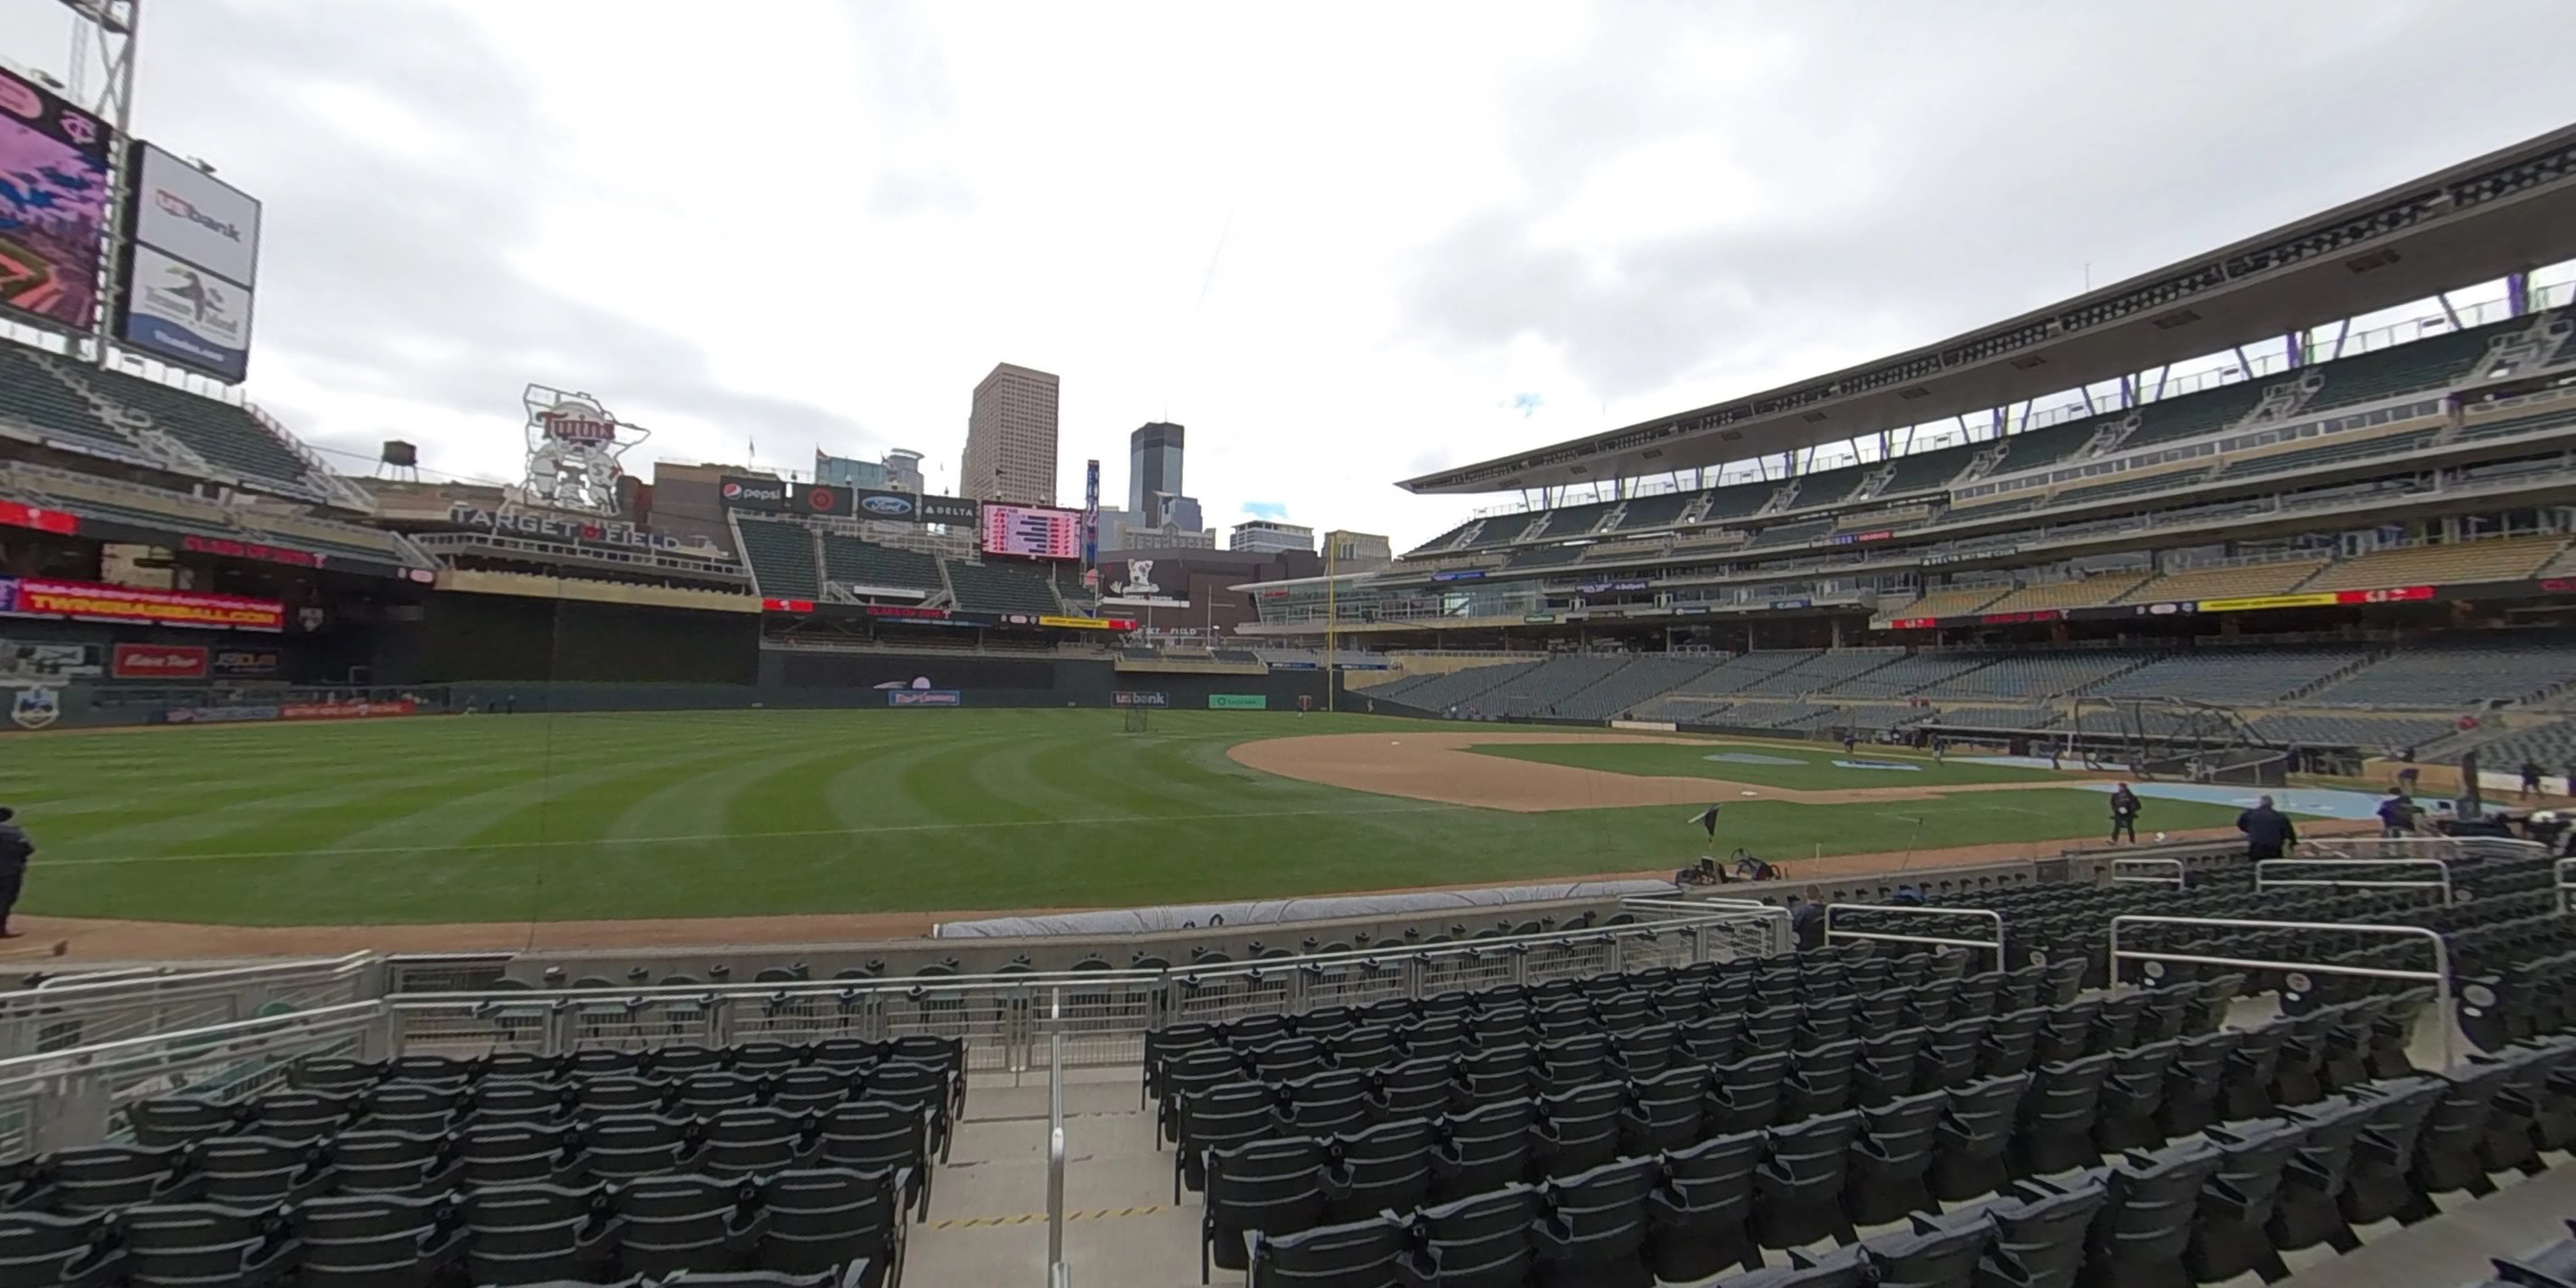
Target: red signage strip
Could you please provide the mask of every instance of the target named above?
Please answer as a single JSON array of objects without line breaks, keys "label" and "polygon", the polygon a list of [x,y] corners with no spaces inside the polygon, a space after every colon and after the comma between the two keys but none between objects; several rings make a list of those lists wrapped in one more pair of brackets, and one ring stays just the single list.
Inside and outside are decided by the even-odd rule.
[{"label": "red signage strip", "polygon": [[354,701],[282,704],[278,709],[280,718],[286,720],[318,720],[371,718],[414,715],[416,711],[416,704],[411,698],[386,701]]},{"label": "red signage strip", "polygon": [[113,645],[110,669],[111,678],[168,680],[205,678],[210,672],[210,649],[195,645],[176,646],[124,643]]},{"label": "red signage strip", "polygon": [[762,602],[763,611],[789,613],[810,614],[815,611],[815,605],[813,600],[769,597],[765,597]]},{"label": "red signage strip", "polygon": [[0,578],[0,614],[200,628],[283,631],[286,611],[282,602],[210,593],[164,591],[37,578]]},{"label": "red signage strip", "polygon": [[65,512],[34,507],[11,501],[0,501],[0,525],[20,527],[60,535],[75,535],[79,524],[76,516]]},{"label": "red signage strip", "polygon": [[324,556],[310,552],[262,543],[188,534],[181,538],[181,549],[191,552],[261,561],[299,567],[318,568],[324,565]]}]

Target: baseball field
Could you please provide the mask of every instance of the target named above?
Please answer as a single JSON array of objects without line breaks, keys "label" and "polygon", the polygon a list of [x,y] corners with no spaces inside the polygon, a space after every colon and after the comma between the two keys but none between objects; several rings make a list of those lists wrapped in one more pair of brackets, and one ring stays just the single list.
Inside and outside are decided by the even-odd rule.
[{"label": "baseball field", "polygon": [[[70,733],[9,742],[0,758],[0,792],[41,846],[20,910],[38,920],[105,919],[244,927],[319,927],[1020,910],[1386,889],[1671,870],[1711,847],[1686,821],[1704,802],[1724,805],[1718,843],[1793,862],[1845,854],[1929,862],[2036,852],[2096,834],[2104,805],[2065,775],[1864,751],[1849,768],[1840,748],[1266,712],[1154,711],[1148,732],[1123,733],[1120,712],[1097,710],[804,711],[472,717]],[[2223,825],[2229,808],[2157,802],[2155,828]]]}]

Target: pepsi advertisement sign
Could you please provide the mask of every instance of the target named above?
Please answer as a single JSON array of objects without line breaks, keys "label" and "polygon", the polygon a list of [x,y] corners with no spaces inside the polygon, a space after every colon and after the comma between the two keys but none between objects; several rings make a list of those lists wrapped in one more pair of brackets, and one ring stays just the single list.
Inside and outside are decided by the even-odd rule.
[{"label": "pepsi advertisement sign", "polygon": [[726,475],[719,479],[720,497],[725,508],[770,511],[781,511],[787,508],[790,485],[782,479]]}]

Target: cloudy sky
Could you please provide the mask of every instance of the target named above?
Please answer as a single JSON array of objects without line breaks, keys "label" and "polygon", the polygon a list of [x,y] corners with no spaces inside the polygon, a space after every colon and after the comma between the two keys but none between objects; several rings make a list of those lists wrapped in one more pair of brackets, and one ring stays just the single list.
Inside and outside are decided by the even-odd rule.
[{"label": "cloudy sky", "polygon": [[[1740,394],[1932,339],[2131,274],[2566,122],[2565,82],[2520,55],[2576,34],[2565,0],[2095,3],[2007,2],[1217,4],[598,0],[149,0],[137,129],[264,198],[268,214],[251,395],[319,445],[371,454],[382,437],[414,439],[437,470],[514,477],[523,384],[586,389],[657,433],[648,456],[806,466],[812,452],[915,448],[953,485],[972,385],[999,359],[1062,375],[1061,497],[1078,503],[1083,458],[1103,458],[1109,496],[1125,493],[1125,433],[1152,418],[1189,426],[1188,483],[1215,523],[1278,506],[1294,521],[1426,538],[1480,502],[1406,496],[1392,479]],[[55,0],[0,0],[0,57],[61,73],[71,46]]]}]

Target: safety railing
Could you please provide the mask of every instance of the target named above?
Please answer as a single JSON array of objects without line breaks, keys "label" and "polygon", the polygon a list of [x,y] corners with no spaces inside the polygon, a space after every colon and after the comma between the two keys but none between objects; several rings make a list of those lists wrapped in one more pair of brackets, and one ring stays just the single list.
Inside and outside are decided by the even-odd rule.
[{"label": "safety railing", "polygon": [[397,1051],[471,1055],[502,1050],[550,1054],[597,1048],[639,1049],[673,1043],[806,1042],[841,1036],[879,1040],[920,1032],[961,1039],[970,1072],[1020,1075],[1042,1070],[1061,1036],[1068,1068],[1140,1063],[1145,1033],[1181,1021],[1215,1021],[1512,984],[1527,984],[1786,951],[1786,916],[1779,909],[1750,904],[1696,907],[1669,917],[1615,926],[1160,969],[539,991],[534,989],[393,995],[388,1001],[390,1040]]},{"label": "safety railing", "polygon": [[[2327,974],[2433,984],[2441,1052],[2445,1068],[2457,1063],[2459,1050],[2448,944],[2439,932],[2423,927],[2369,923],[2332,923],[2162,916],[2130,914],[2113,917],[2109,925],[2108,960],[2113,989],[2124,987],[2122,963],[2131,962],[2213,966],[2226,969]],[[2431,970],[2411,970],[2305,961],[2213,955],[2161,949],[2123,948],[2124,927],[2162,926],[2214,931],[2259,930],[2375,935],[2424,941],[2432,946]]]},{"label": "safety railing", "polygon": [[1057,1022],[1057,1031],[1051,1035],[1048,1158],[1048,1258],[1050,1284],[1069,1283],[1070,1274],[1064,1258],[1065,1190],[1067,1164],[1064,1063],[1065,1037],[1062,1027],[1060,994],[1050,1017]]},{"label": "safety railing", "polygon": [[383,988],[379,955],[363,952],[335,958],[298,960],[195,971],[120,971],[110,975],[66,975],[25,990],[0,994],[0,1057],[34,1054],[229,1023],[270,1014],[306,1010],[372,999]]},{"label": "safety railing", "polygon": [[384,1054],[384,1003],[361,1001],[310,1010],[125,1039],[64,1051],[0,1059],[0,1160],[105,1141],[124,1130],[124,1110],[135,1101],[179,1092],[226,1101],[243,1101],[283,1086],[292,1063],[313,1056],[377,1057]]},{"label": "safety railing", "polygon": [[2188,865],[2180,858],[2160,857],[2124,857],[2111,860],[2109,880],[2113,883],[2170,885],[2178,889],[2188,886]]},{"label": "safety railing", "polygon": [[[1918,944],[1992,952],[1996,968],[2003,965],[2005,949],[2005,925],[2001,913],[1988,909],[1844,903],[1831,903],[1825,908],[1824,933],[1828,942],[1839,939]],[[1950,926],[1969,921],[1992,926],[1992,939],[1972,939],[1959,936],[1901,932],[1883,929],[1856,930],[1836,927],[1837,914],[1868,913],[1870,924],[1878,924],[1882,917],[1929,918],[1938,923],[1945,918]]]},{"label": "safety railing", "polygon": [[2562,913],[2576,908],[2576,858],[2562,858],[2553,862],[2553,884],[2558,896],[2558,905]]},{"label": "safety railing", "polygon": [[2353,860],[2437,859],[2449,862],[2515,860],[2538,860],[2548,857],[2548,846],[2520,838],[2421,836],[2384,837],[2356,836],[2305,842],[2300,847],[2305,854],[2321,858]]},{"label": "safety railing", "polygon": [[[2440,889],[2445,905],[2454,901],[2454,884],[2449,860],[2430,856],[2407,858],[2282,858],[2256,861],[2255,882],[2257,890],[2294,887],[2330,887],[2340,889]],[[2305,872],[2321,873],[2326,875],[2285,875]],[[2410,878],[2401,873],[2422,874]]]}]

